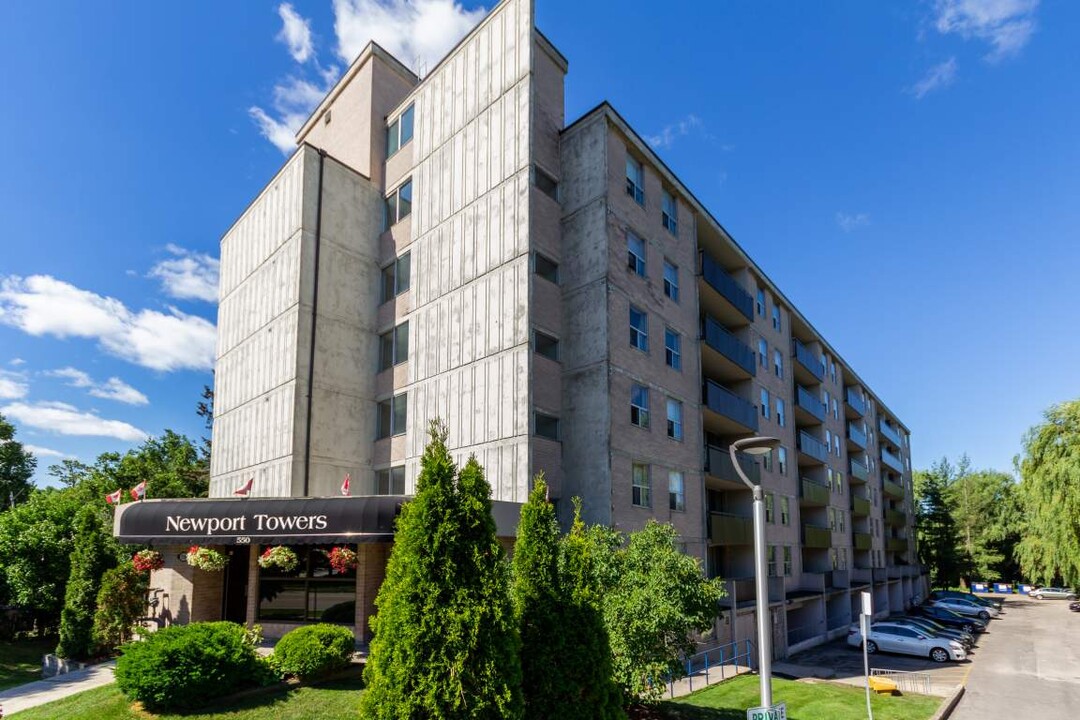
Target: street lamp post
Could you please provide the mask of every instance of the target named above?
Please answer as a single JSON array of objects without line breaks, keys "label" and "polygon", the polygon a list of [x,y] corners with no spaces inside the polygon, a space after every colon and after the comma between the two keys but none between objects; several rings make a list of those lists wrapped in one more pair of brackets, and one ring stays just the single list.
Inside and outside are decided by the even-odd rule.
[{"label": "street lamp post", "polygon": [[766,455],[781,444],[778,439],[770,437],[752,437],[735,441],[730,445],[729,452],[735,471],[743,483],[752,490],[753,500],[756,605],[759,660],[760,701],[762,707],[769,708],[772,704],[771,672],[772,662],[772,645],[766,560],[764,493],[760,484],[756,485],[747,478],[738,461],[737,452],[741,451],[751,455]]}]

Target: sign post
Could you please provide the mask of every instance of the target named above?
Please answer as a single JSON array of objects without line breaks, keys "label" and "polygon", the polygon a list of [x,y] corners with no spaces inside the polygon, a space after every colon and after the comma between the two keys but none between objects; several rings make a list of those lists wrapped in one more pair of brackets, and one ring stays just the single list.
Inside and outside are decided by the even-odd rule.
[{"label": "sign post", "polygon": [[861,594],[860,630],[862,639],[864,666],[864,679],[867,709],[869,720],[873,720],[871,704],[871,691],[869,681],[869,670],[867,644],[869,636],[871,618],[873,613],[872,608],[872,596],[870,592],[864,591]]},{"label": "sign post", "polygon": [[764,707],[752,708],[747,710],[747,720],[787,720],[786,707],[786,703],[781,702],[768,707]]}]

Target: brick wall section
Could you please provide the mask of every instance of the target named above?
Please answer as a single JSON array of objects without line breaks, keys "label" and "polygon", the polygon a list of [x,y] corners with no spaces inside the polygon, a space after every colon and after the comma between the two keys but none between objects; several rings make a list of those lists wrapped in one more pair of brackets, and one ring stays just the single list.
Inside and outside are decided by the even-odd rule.
[{"label": "brick wall section", "polygon": [[250,549],[248,575],[248,581],[246,611],[246,624],[249,628],[256,623],[259,595],[259,572],[258,559],[263,549],[261,545],[252,545]]},{"label": "brick wall section", "polygon": [[375,598],[386,574],[386,564],[389,557],[391,547],[391,543],[362,543],[357,548],[359,560],[356,581],[356,610],[355,633],[358,640],[367,641],[371,639],[369,620],[375,613]]},{"label": "brick wall section", "polygon": [[187,552],[187,546],[168,546],[160,549],[166,567],[151,573],[151,588],[162,588],[162,602],[157,611],[167,625],[219,620],[221,616],[221,606],[224,574],[205,572],[192,567],[184,560],[179,559],[179,555]]}]

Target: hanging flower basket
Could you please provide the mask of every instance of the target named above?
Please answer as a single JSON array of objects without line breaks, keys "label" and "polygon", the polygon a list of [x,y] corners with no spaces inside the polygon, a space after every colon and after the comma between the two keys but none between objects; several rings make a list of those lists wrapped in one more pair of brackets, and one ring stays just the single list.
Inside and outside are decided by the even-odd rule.
[{"label": "hanging flower basket", "polygon": [[164,568],[164,559],[161,553],[152,549],[147,549],[138,552],[133,556],[132,563],[135,569],[139,572],[148,572]]},{"label": "hanging flower basket", "polygon": [[277,568],[285,572],[290,572],[296,569],[299,561],[296,553],[288,547],[284,546],[275,546],[266,549],[258,559],[259,566],[264,569]]},{"label": "hanging flower basket", "polygon": [[357,568],[358,566],[358,557],[356,552],[347,547],[334,547],[328,552],[328,557],[331,567],[335,572],[344,573]]},{"label": "hanging flower basket", "polygon": [[211,548],[196,546],[191,546],[186,554],[188,564],[196,568],[209,572],[219,572],[223,570],[228,563],[228,556],[221,552]]}]

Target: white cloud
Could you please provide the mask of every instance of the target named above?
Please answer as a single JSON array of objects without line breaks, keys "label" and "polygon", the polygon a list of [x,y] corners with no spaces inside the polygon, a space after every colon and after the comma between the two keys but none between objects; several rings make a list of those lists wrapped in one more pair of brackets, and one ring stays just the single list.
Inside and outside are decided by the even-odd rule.
[{"label": "white cloud", "polygon": [[1035,14],[1041,0],[936,0],[934,25],[941,34],[955,33],[966,39],[975,38],[989,43],[993,48],[985,58],[991,62],[995,62],[1020,51],[1028,42],[1036,29]]},{"label": "white cloud", "polygon": [[158,263],[150,271],[149,275],[160,280],[165,291],[170,297],[181,299],[194,299],[209,302],[218,302],[219,261],[209,255],[190,251],[169,243],[165,248],[173,257]]},{"label": "white cloud", "polygon": [[836,212],[836,221],[840,228],[845,232],[851,232],[860,227],[864,227],[870,225],[870,218],[868,214],[864,213],[851,214],[840,212]]},{"label": "white cloud", "polygon": [[0,413],[22,425],[62,435],[109,437],[131,442],[142,441],[148,437],[147,433],[125,422],[114,420],[104,419],[92,413],[80,411],[75,407],[64,403],[54,402],[23,403],[19,402],[0,407]]},{"label": "white cloud", "polygon": [[930,92],[946,87],[952,84],[956,78],[957,64],[955,57],[951,58],[931,68],[924,77],[909,90],[917,99],[921,99]]},{"label": "white cloud", "polygon": [[260,107],[254,106],[249,109],[249,115],[257,124],[261,134],[283,153],[287,155],[296,149],[295,135],[303,123],[306,116],[289,116],[280,121],[271,117]]},{"label": "white cloud", "polygon": [[204,319],[169,307],[166,312],[145,309],[136,311],[128,309],[121,301],[84,290],[47,275],[35,275],[27,277],[11,276],[0,279],[0,322],[17,328],[31,335],[95,339],[105,351],[138,365],[160,371],[187,369],[206,370],[211,368],[214,360],[216,336],[214,324]]},{"label": "white cloud", "polygon": [[16,357],[9,361],[9,365],[16,367],[24,365],[26,361],[24,359]]},{"label": "white cloud", "polygon": [[65,458],[71,456],[65,453],[52,449],[35,445],[23,444],[24,449],[39,458],[48,457]]},{"label": "white cloud", "polygon": [[304,63],[312,56],[313,46],[310,25],[310,21],[299,15],[290,3],[282,3],[277,10],[283,22],[283,27],[276,39],[287,46],[290,54],[297,63]]},{"label": "white cloud", "polygon": [[28,385],[23,381],[23,377],[19,374],[2,371],[0,371],[0,399],[7,400],[18,399],[24,397],[28,391]]},{"label": "white cloud", "polygon": [[468,10],[453,0],[333,0],[338,57],[350,64],[372,39],[405,64],[417,71],[431,70],[452,47],[486,15],[487,10],[483,8]]},{"label": "white cloud", "polygon": [[149,402],[147,397],[141,392],[116,377],[112,377],[103,383],[99,383],[93,380],[88,374],[73,367],[67,367],[47,372],[46,375],[67,380],[67,384],[72,387],[87,389],[89,395],[132,405],[145,405]]},{"label": "white cloud", "polygon": [[655,148],[667,148],[671,147],[677,138],[688,135],[692,130],[703,127],[702,121],[695,114],[689,114],[685,118],[667,126],[658,134],[646,138],[647,142]]}]

